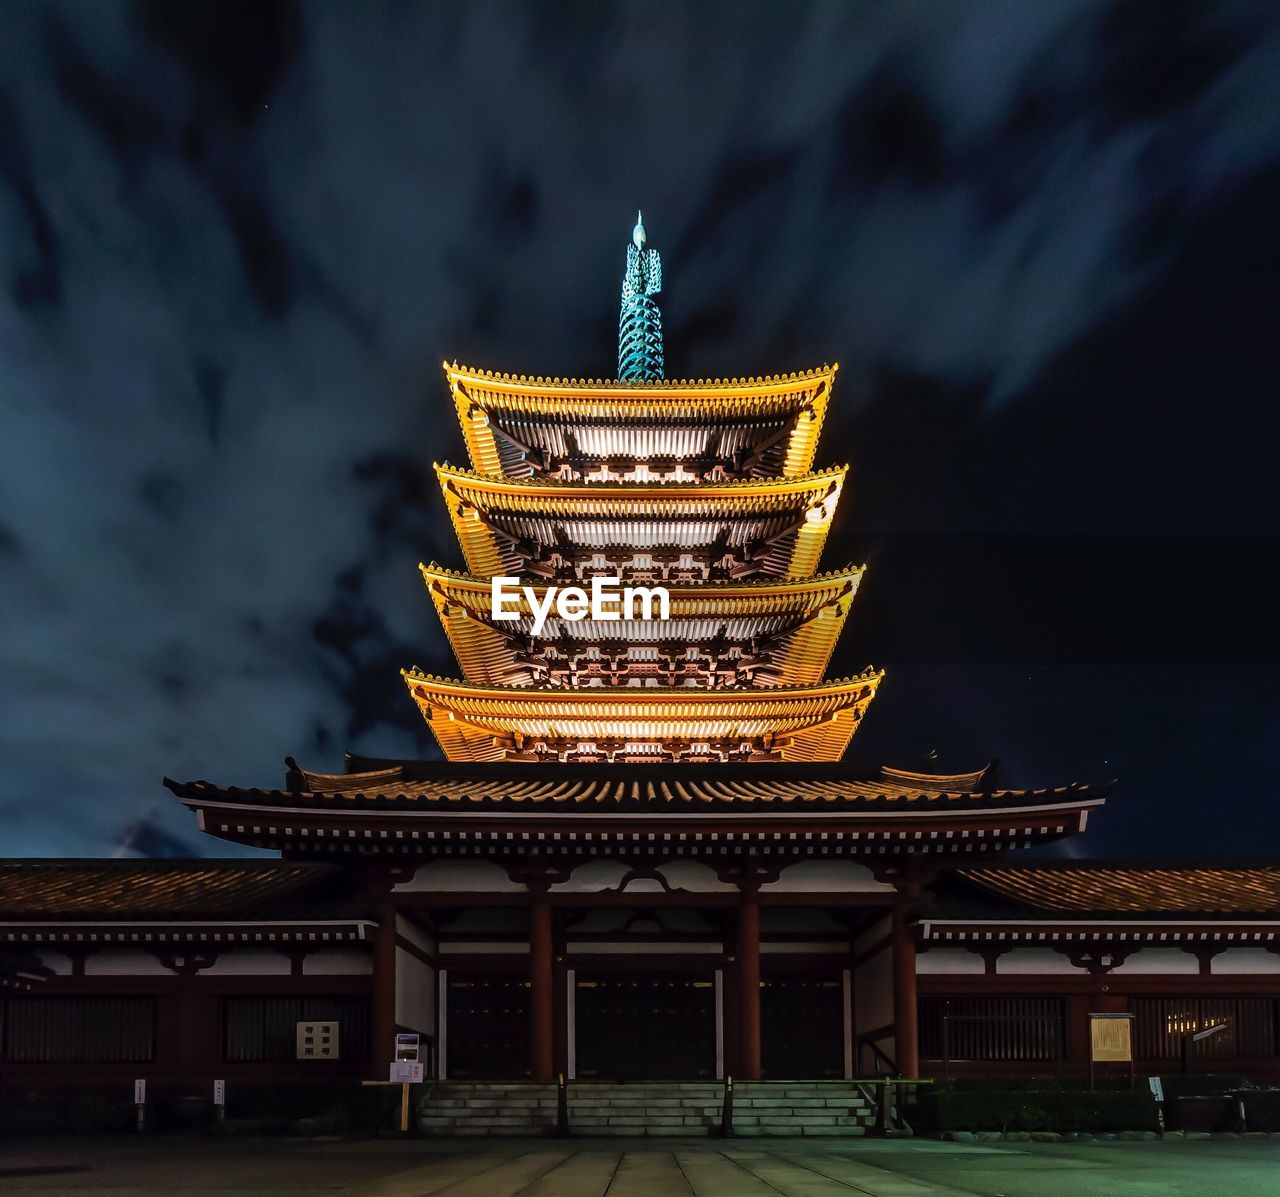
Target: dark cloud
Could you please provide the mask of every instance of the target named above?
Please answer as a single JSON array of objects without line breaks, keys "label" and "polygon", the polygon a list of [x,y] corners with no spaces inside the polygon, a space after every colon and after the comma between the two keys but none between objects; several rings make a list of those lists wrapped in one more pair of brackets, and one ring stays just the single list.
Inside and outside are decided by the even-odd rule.
[{"label": "dark cloud", "polygon": [[1258,648],[1275,516],[1277,242],[1280,22],[1273,5],[978,1],[943,4],[485,4],[15,3],[0,6],[0,410],[0,705],[0,815],[11,851],[109,852],[127,826],[146,826],[142,843],[192,835],[183,812],[156,799],[162,774],[271,783],[290,751],[332,767],[344,748],[387,755],[431,750],[398,668],[453,669],[414,567],[419,558],[460,562],[428,464],[463,454],[438,371],[442,357],[526,373],[605,375],[613,371],[618,277],[637,205],[665,259],[669,368],[713,377],[844,363],[820,456],[855,466],[828,562],[872,559],[839,664],[891,669],[854,751],[914,758],[936,745],[961,768],[990,753],[1028,781],[1119,775],[1125,783],[1093,847],[1173,844],[1209,793],[1238,812],[1203,841],[1245,848],[1280,736],[1271,654]]}]

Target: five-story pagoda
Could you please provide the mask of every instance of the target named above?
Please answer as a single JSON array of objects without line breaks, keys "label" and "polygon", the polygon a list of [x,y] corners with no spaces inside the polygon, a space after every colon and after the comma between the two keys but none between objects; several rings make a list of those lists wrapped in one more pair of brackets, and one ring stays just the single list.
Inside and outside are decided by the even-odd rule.
[{"label": "five-story pagoda", "polygon": [[[992,768],[947,776],[841,760],[881,681],[876,671],[833,682],[823,676],[862,577],[861,567],[816,572],[847,468],[813,469],[837,368],[757,379],[667,381],[659,309],[661,263],[637,220],[623,281],[617,381],[512,377],[447,364],[444,369],[472,468],[435,467],[467,569],[420,568],[464,678],[450,681],[407,669],[404,679],[447,760],[379,760],[350,756],[340,775],[289,766],[283,791],[169,782],[210,834],[305,859],[347,862],[364,889],[375,923],[370,989],[375,1069],[387,1061],[396,1029],[417,1029],[436,1045],[438,1076],[553,1078],[855,1076],[873,1060],[911,1077],[917,1073],[915,909],[940,865],[1077,833],[1104,793],[1083,785],[1029,791],[998,789]],[[650,610],[576,619],[547,605],[551,588],[589,587],[600,578],[668,593],[667,619]],[[519,579],[518,596],[498,618],[492,578]]]},{"label": "five-story pagoda", "polygon": [[[835,375],[834,366],[775,378],[688,383],[664,380],[660,316],[653,296],[660,286],[660,260],[638,218],[624,278],[617,382],[511,378],[446,364],[445,371],[473,469],[435,468],[470,573],[462,576],[424,565],[423,575],[467,681],[462,684],[407,671],[406,683],[450,761],[630,762],[835,761],[841,756],[880,682],[875,671],[833,683],[822,676],[861,578],[859,567],[817,577],[816,570],[848,467],[813,471],[814,456]],[[548,589],[604,577],[668,589],[671,616],[609,620],[553,618],[535,633],[533,607],[544,605]],[[515,575],[535,586],[514,619],[495,619],[490,577]]]}]

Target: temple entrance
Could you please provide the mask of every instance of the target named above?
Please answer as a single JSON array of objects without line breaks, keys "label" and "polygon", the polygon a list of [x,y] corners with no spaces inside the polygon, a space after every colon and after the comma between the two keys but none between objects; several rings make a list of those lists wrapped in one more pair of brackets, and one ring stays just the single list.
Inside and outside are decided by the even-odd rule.
[{"label": "temple entrance", "polygon": [[585,1080],[712,1079],[716,1074],[716,998],[713,972],[651,972],[642,975],[619,971],[579,972],[575,978],[576,1078]]},{"label": "temple entrance", "polygon": [[447,1075],[454,1079],[514,1079],[529,1076],[530,987],[526,974],[516,971],[449,969],[446,982],[446,1063]]},{"label": "temple entrance", "polygon": [[802,1079],[839,1078],[844,1075],[844,990],[841,970],[830,970],[767,974],[761,981],[760,998],[762,1074],[767,1079]]}]

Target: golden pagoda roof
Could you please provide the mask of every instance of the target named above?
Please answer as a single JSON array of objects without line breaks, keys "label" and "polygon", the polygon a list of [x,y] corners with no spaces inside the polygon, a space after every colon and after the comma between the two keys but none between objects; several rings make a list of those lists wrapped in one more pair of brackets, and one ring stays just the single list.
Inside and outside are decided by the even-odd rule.
[{"label": "golden pagoda roof", "polygon": [[[600,676],[657,677],[676,685],[691,677],[706,678],[704,684],[810,685],[820,681],[863,575],[863,566],[804,579],[761,580],[669,586],[670,620],[564,621],[553,614],[536,638],[529,603],[523,592],[515,605],[521,618],[507,623],[492,621],[490,580],[454,572],[432,564],[419,566],[428,591],[466,679],[479,684],[523,686],[553,680],[558,684],[581,685],[584,680]],[[530,584],[540,605],[549,586],[536,580]]]},{"label": "golden pagoda roof", "polygon": [[669,459],[668,470],[703,472],[710,468],[708,458],[733,463],[727,472],[741,476],[765,475],[800,476],[810,471],[838,366],[764,378],[630,382],[527,377],[492,373],[445,362],[444,369],[473,468],[482,473],[513,476],[546,475],[563,469],[580,478],[588,462],[596,470],[610,458]]},{"label": "golden pagoda roof", "polygon": [[593,687],[574,690],[530,689],[480,686],[410,670],[402,672],[410,691],[449,761],[491,761],[507,759],[650,759],[654,761],[708,756],[828,762],[840,758],[876,690],[882,674],[872,669],[856,677],[811,686],[729,690],[653,687]]},{"label": "golden pagoda roof", "polygon": [[582,483],[496,477],[437,463],[435,469],[470,572],[479,575],[570,576],[611,573],[625,568],[624,577],[641,580],[646,576],[631,563],[637,555],[713,558],[732,576],[806,576],[815,572],[848,467],[842,466],[798,478],[686,484]]}]

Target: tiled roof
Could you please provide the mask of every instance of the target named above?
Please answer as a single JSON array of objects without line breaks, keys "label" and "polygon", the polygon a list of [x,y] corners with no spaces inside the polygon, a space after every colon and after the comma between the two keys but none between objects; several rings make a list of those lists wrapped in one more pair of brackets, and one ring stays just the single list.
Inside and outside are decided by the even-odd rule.
[{"label": "tiled roof", "polygon": [[624,745],[720,742],[751,745],[754,752],[776,749],[785,760],[816,762],[839,759],[874,696],[882,675],[873,669],[858,676],[806,687],[779,687],[766,690],[696,690],[691,688],[601,687],[567,690],[476,686],[411,670],[403,672],[410,692],[450,761],[501,762],[523,747],[534,749],[545,743],[553,757],[558,745],[615,741]]},{"label": "tiled roof", "polygon": [[805,474],[811,467],[836,372],[834,366],[783,377],[705,381],[655,380],[639,383],[501,376],[446,364],[445,370],[473,467],[481,473],[526,476],[538,472],[530,458],[545,452],[543,461],[604,460],[624,452],[645,460],[664,456],[694,464],[705,455],[730,460],[778,438],[756,461],[756,476]]},{"label": "tiled roof", "polygon": [[421,809],[506,809],[544,812],[557,811],[658,810],[671,814],[729,808],[746,811],[795,807],[913,809],[986,808],[1007,810],[1022,805],[1042,805],[1101,800],[1106,790],[1080,784],[1033,790],[991,789],[986,770],[960,774],[936,774],[838,763],[833,765],[578,765],[563,771],[539,764],[461,765],[443,762],[351,760],[352,772],[332,775],[293,768],[286,791],[229,789],[202,782],[166,782],[179,797],[204,798],[222,795],[242,801],[351,807],[392,804]]},{"label": "tiled roof", "polygon": [[120,918],[242,915],[255,918],[293,905],[289,900],[336,876],[329,866],[266,861],[152,860],[0,860],[0,918],[52,918],[91,917]]},{"label": "tiled roof", "polygon": [[[565,620],[552,613],[538,638],[533,635],[529,600],[523,594],[513,606],[520,617],[502,624],[492,619],[490,579],[460,575],[436,566],[420,567],[434,606],[467,679],[477,684],[526,686],[544,680],[545,672],[560,668],[577,682],[576,670],[613,668],[626,677],[651,677],[675,686],[684,683],[692,657],[710,678],[713,668],[732,674],[744,662],[755,662],[738,683],[761,688],[780,684],[811,685],[821,680],[863,573],[860,567],[812,579],[669,585],[670,619]],[[530,584],[539,603],[545,603],[546,582]],[[629,646],[622,651],[606,652],[609,644]],[[603,645],[593,657],[589,649]]]},{"label": "tiled roof", "polygon": [[994,866],[959,870],[957,875],[992,895],[1010,899],[1038,911],[1088,913],[1247,914],[1280,913],[1280,865],[1164,866],[1157,865],[1092,863],[1079,865],[1065,864]]}]

